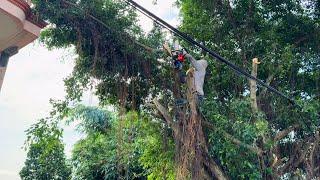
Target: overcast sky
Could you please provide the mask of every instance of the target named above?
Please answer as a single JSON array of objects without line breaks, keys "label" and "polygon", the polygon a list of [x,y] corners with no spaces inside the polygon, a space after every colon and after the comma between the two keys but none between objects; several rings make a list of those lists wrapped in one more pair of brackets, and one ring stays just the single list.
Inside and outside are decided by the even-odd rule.
[{"label": "overcast sky", "polygon": [[[24,48],[16,55],[10,59],[4,83],[0,93],[0,135],[1,139],[0,144],[0,180],[15,180],[20,179],[18,173],[23,166],[26,154],[21,148],[26,137],[24,132],[28,127],[39,119],[47,116],[50,109],[49,99],[63,99],[65,94],[64,89],[63,79],[71,73],[73,65],[72,61],[74,54],[72,50],[57,50],[49,51],[42,45],[38,43],[33,43]],[[152,0],[138,0],[136,1],[157,15],[163,18],[172,25],[178,25],[178,10],[172,6],[175,0],[158,0],[157,5],[152,5]],[[66,150],[68,155],[72,145],[79,137],[70,127],[65,129],[65,135],[64,140],[67,146]],[[140,17],[140,25],[148,32],[152,27],[152,22],[144,17]],[[84,98],[84,101],[90,101],[90,95]]]}]

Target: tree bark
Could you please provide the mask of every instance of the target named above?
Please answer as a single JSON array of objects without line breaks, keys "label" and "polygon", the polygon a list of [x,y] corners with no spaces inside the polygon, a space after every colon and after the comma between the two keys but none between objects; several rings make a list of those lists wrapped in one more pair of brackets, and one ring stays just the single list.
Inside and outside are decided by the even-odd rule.
[{"label": "tree bark", "polygon": [[218,164],[210,158],[208,151],[207,143],[205,139],[205,135],[203,131],[202,122],[202,117],[198,110],[198,98],[195,92],[196,92],[194,78],[194,71],[190,70],[188,74],[187,83],[187,99],[189,107],[188,109],[189,115],[182,122],[179,130],[180,137],[176,137],[180,142],[179,152],[177,152],[178,167],[177,172],[177,179],[185,179],[189,177],[196,180],[201,179],[212,179],[213,174],[214,178],[223,180],[228,178]]},{"label": "tree bark", "polygon": [[176,180],[183,180],[189,179],[200,180],[210,180],[212,179],[225,180],[229,179],[223,170],[210,156],[208,151],[208,147],[203,129],[203,119],[201,113],[199,113],[198,104],[198,97],[197,97],[194,79],[194,70],[190,70],[187,79],[187,88],[186,92],[182,92],[179,76],[180,71],[175,71],[175,82],[173,86],[173,92],[175,99],[180,98],[186,98],[188,102],[187,104],[180,107],[175,107],[174,117],[172,117],[168,110],[156,100],[153,101],[154,106],[159,112],[164,120],[172,129],[174,137],[175,143],[176,174]]},{"label": "tree bark", "polygon": [[[257,89],[257,84],[255,80],[250,80],[250,93],[251,107],[254,114],[257,114],[258,112],[257,97],[256,93]],[[257,77],[258,64],[261,64],[259,63],[257,58],[254,58],[252,61],[252,68],[251,75],[255,77]]]}]

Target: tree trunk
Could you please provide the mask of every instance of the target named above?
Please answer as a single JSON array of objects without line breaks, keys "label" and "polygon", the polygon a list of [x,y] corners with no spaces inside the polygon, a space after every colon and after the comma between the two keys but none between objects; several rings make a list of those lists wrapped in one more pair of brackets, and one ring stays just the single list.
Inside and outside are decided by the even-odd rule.
[{"label": "tree trunk", "polygon": [[[257,85],[256,81],[252,80],[250,80],[250,94],[251,106],[253,113],[257,114],[256,113],[258,112],[257,99],[256,93],[257,89]],[[251,75],[255,77],[257,77],[258,64],[261,64],[259,63],[257,58],[254,58],[252,61],[252,68]]]},{"label": "tree trunk", "polygon": [[176,180],[183,180],[190,179],[199,180],[214,179],[223,180],[230,179],[225,174],[222,168],[210,157],[206,140],[202,125],[203,118],[198,109],[198,98],[195,90],[194,77],[194,71],[192,70],[188,72],[187,83],[187,88],[186,92],[183,92],[179,76],[179,71],[175,71],[174,75],[175,81],[173,85],[173,90],[174,98],[187,98],[188,103],[179,107],[175,107],[174,117],[171,117],[167,109],[163,106],[155,99],[154,99],[153,103],[165,121],[172,129],[175,142],[176,175]]},{"label": "tree trunk", "polygon": [[187,109],[188,115],[184,114],[183,118],[179,119],[179,125],[177,130],[179,132],[175,138],[178,146],[176,154],[177,166],[177,179],[193,179],[197,180],[204,179],[210,179],[214,178],[223,180],[227,178],[222,169],[212,160],[210,158],[208,151],[207,143],[205,137],[202,126],[202,117],[198,110],[198,99],[195,88],[194,79],[194,72],[190,70],[188,74],[187,85],[187,90],[186,94],[189,107]]},{"label": "tree trunk", "polygon": [[[260,165],[260,169],[262,176],[262,178],[266,180],[270,180],[275,179],[274,175],[271,174],[267,172],[267,168],[272,168],[273,161],[277,158],[270,149],[265,148],[266,140],[270,138],[267,136],[260,136],[258,140],[257,141],[257,145],[262,151],[266,151],[260,156],[258,156],[259,161]],[[257,82],[254,80],[249,80],[250,86],[250,94],[251,108],[253,113],[254,121],[258,120],[257,119],[257,115],[259,110],[257,102]],[[256,78],[257,78],[258,70],[258,64],[260,64],[257,57],[252,60],[252,66],[251,75]]]}]

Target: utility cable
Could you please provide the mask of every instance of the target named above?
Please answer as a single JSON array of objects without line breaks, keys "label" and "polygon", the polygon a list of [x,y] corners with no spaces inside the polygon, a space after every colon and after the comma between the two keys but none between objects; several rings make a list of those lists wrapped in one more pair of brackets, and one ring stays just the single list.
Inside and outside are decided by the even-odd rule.
[{"label": "utility cable", "polygon": [[[231,69],[237,74],[242,75],[252,80],[257,82],[257,85],[263,87],[281,97],[287,100],[295,107],[298,108],[303,111],[303,109],[294,99],[289,97],[275,88],[269,85],[263,81],[253,76],[249,73],[234,64],[230,61],[221,56],[217,53],[208,48],[195,40],[192,38],[187,34],[177,29],[165,21],[149,11],[134,1],[132,0],[123,0],[132,7],[140,12],[152,20],[156,23],[165,28],[174,34],[183,39],[187,42],[202,49],[203,51],[207,52],[210,56],[226,65]],[[317,112],[316,115],[319,119],[320,121],[320,112]]]},{"label": "utility cable", "polygon": [[[277,95],[286,99],[295,107],[302,109],[302,108],[299,104],[295,102],[295,100],[287,96],[283,93],[259,79],[253,76],[247,72],[221,56],[215,52],[200,43],[196,41],[188,35],[180,31],[169,24],[160,18],[141,6],[137,3],[132,0],[124,0],[125,2],[135,9],[140,12],[144,15],[152,20],[159,25],[165,28],[174,34],[183,39],[192,45],[194,45],[200,48],[208,53],[217,60],[225,64],[237,74],[242,75],[248,78],[257,82],[257,85],[259,85],[276,94]],[[101,24],[109,30],[111,30],[111,28],[109,27],[103,22],[99,19],[89,14],[89,18],[90,17],[96,21]],[[75,4],[74,4],[66,0],[62,0],[62,1],[79,9],[82,9]],[[152,49],[140,43],[135,41],[136,44],[147,49]],[[320,112],[319,112],[315,115],[320,118]]]},{"label": "utility cable", "polygon": [[192,45],[196,46],[200,48],[214,58],[220,62],[224,63],[225,64],[234,71],[238,74],[240,74],[248,78],[249,79],[256,81],[259,85],[280,96],[288,100],[292,105],[300,107],[295,101],[295,100],[287,96],[273,87],[267,84],[261,80],[253,76],[249,73],[234,64],[221,56],[217,53],[208,48],[195,40],[188,35],[180,31],[165,21],[149,11],[134,1],[132,0],[125,0],[129,5],[135,9],[136,9],[141,12],[149,18],[156,22],[158,24],[167,29],[171,32],[183,39]]}]

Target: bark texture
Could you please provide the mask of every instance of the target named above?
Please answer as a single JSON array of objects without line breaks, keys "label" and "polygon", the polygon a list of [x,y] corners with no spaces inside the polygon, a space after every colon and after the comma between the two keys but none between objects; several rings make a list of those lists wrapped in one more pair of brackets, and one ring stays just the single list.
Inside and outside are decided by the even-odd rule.
[{"label": "bark texture", "polygon": [[[250,95],[251,105],[253,113],[257,114],[256,113],[258,112],[257,97],[256,93],[257,89],[257,85],[256,81],[252,80],[250,80]],[[252,76],[257,77],[258,65],[259,63],[260,65],[260,63],[257,58],[254,58],[252,61],[252,69],[251,74]]]},{"label": "bark texture", "polygon": [[203,130],[203,118],[198,108],[198,101],[195,87],[194,76],[194,71],[189,69],[187,76],[187,88],[185,93],[181,92],[178,72],[175,73],[175,80],[174,94],[176,98],[186,98],[188,102],[185,106],[177,107],[175,109],[174,117],[171,117],[169,113],[164,106],[163,106],[156,100],[154,100],[155,106],[158,110],[167,124],[172,127],[176,146],[175,155],[177,164],[176,179],[180,180],[191,179],[198,180],[215,179],[224,180],[229,179],[216,161],[210,157],[208,150],[208,146],[206,141],[206,137]]}]

